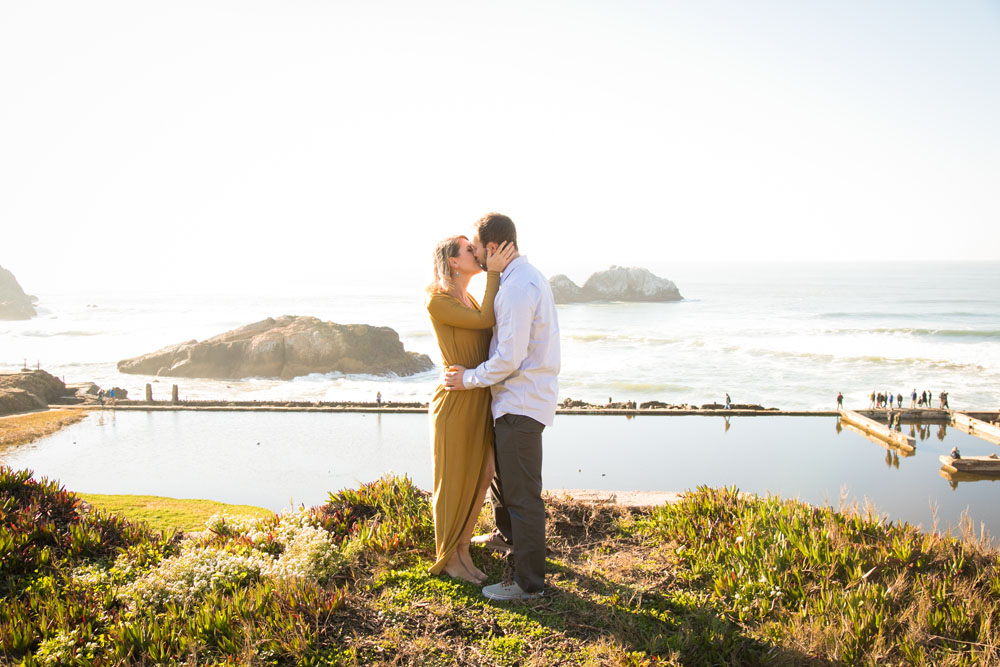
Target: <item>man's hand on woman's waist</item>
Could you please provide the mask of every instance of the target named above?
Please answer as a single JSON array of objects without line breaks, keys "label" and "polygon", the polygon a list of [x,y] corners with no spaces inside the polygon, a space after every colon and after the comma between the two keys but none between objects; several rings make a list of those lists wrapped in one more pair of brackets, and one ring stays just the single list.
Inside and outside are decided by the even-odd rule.
[{"label": "man's hand on woman's waist", "polygon": [[466,388],[463,382],[463,375],[467,368],[461,366],[453,365],[446,368],[443,383],[446,390],[449,391],[464,390]]}]

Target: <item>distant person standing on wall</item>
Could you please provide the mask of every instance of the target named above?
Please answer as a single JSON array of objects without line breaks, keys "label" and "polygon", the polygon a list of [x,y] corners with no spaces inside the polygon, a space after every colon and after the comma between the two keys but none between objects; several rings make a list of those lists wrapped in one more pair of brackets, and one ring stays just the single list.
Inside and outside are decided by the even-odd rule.
[{"label": "distant person standing on wall", "polygon": [[730,396],[727,392],[725,395],[725,407],[726,411],[731,409],[731,400]]},{"label": "distant person standing on wall", "polygon": [[837,399],[837,404],[838,410],[843,409],[843,397],[844,399],[842,392],[838,392]]},{"label": "distant person standing on wall", "polygon": [[896,402],[897,404],[897,408],[902,409],[903,399],[902,393],[898,393]]},{"label": "distant person standing on wall", "polygon": [[870,396],[870,409],[871,409],[875,408],[876,404],[875,405],[876,395],[874,389]]},{"label": "distant person standing on wall", "polygon": [[894,395],[890,393],[888,395],[888,402],[890,411],[893,407]]},{"label": "distant person standing on wall", "polygon": [[914,388],[911,394],[911,408],[915,408],[917,404],[917,394],[915,388]]},{"label": "distant person standing on wall", "polygon": [[380,408],[382,403],[382,396],[380,391],[378,391],[376,397],[376,403],[378,408]]}]

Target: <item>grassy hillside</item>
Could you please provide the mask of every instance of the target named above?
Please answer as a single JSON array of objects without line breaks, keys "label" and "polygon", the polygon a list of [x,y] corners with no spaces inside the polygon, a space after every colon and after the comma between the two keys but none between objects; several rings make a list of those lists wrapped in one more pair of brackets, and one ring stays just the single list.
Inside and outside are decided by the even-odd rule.
[{"label": "grassy hillside", "polygon": [[[212,516],[206,533],[192,540],[103,512],[81,513],[77,497],[53,484],[40,484],[26,473],[0,468],[0,646],[0,661],[10,664],[489,665],[856,665],[995,665],[1000,659],[1000,565],[996,553],[972,539],[921,533],[905,525],[886,525],[873,517],[777,500],[741,496],[732,489],[699,489],[675,504],[641,511],[555,499],[548,505],[549,573],[545,597],[525,605],[485,601],[475,585],[426,574],[433,557],[433,533],[428,498],[406,479],[390,478],[333,494],[323,506],[278,516]],[[473,556],[494,582],[511,574],[505,558],[475,549]]]}]

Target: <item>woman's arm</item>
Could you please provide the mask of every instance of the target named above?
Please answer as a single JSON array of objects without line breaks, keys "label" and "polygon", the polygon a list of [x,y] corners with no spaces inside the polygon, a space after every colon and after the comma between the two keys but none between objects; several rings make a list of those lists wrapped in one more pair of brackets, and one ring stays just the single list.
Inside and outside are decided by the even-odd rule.
[{"label": "woman's arm", "polygon": [[427,309],[432,317],[443,324],[468,329],[488,329],[493,327],[495,323],[494,302],[499,287],[500,271],[488,271],[487,276],[487,287],[480,310],[465,306],[456,299],[446,294],[432,294],[428,302]]}]

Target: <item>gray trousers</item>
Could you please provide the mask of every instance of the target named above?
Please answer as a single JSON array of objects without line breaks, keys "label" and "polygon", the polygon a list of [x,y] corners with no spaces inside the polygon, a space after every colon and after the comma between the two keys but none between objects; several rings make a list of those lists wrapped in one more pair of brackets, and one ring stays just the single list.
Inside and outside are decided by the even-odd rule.
[{"label": "gray trousers", "polygon": [[489,493],[498,530],[512,546],[515,582],[526,592],[540,592],[544,587],[546,548],[545,527],[546,514],[542,496],[542,432],[545,425],[527,416],[506,414],[495,421],[495,445],[496,473]]}]

